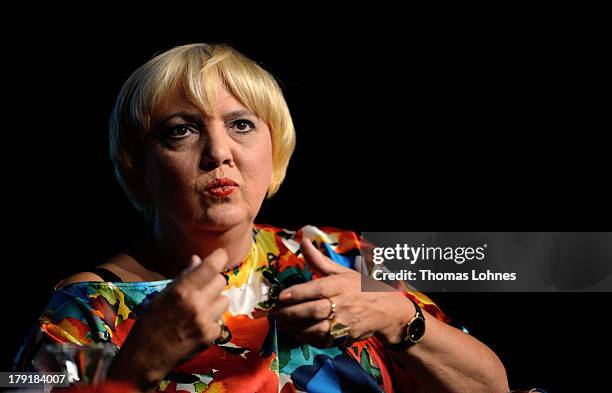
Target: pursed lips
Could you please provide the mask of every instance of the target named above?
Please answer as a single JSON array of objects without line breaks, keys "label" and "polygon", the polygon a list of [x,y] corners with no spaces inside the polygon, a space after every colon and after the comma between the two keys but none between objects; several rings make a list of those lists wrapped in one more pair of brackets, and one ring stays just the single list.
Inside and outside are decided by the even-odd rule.
[{"label": "pursed lips", "polygon": [[238,184],[232,180],[228,178],[218,178],[214,179],[207,184],[205,191],[211,195],[218,197],[223,197],[231,194],[234,190],[238,188]]}]

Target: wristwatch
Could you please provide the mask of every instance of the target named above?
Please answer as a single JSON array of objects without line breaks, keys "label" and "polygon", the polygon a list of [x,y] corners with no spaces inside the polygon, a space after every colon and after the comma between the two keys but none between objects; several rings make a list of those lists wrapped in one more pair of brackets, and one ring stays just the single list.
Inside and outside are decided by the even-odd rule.
[{"label": "wristwatch", "polygon": [[386,346],[392,349],[402,349],[410,347],[418,343],[423,339],[425,332],[425,318],[423,313],[417,303],[412,300],[413,299],[408,298],[413,304],[415,308],[416,313],[415,315],[408,324],[405,331],[405,335],[402,340],[399,344],[390,344]]}]

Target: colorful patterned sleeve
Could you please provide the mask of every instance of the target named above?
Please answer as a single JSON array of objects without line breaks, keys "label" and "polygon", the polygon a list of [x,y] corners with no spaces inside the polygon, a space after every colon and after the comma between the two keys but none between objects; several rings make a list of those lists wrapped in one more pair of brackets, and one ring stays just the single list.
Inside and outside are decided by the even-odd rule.
[{"label": "colorful patterned sleeve", "polygon": [[[125,288],[120,289],[111,283],[97,282],[84,282],[66,286],[55,291],[38,319],[37,323],[23,344],[15,360],[13,368],[17,370],[26,371],[42,370],[52,368],[53,360],[45,349],[45,344],[58,343],[70,343],[83,346],[96,342],[108,343],[119,348],[131,328],[140,309],[146,305],[146,301],[134,302],[134,297],[127,293]],[[137,287],[133,289],[139,298],[144,298],[157,292],[155,287],[146,286],[147,291]]]},{"label": "colorful patterned sleeve", "polygon": [[36,324],[24,342],[14,362],[14,370],[27,371],[43,370],[50,367],[50,360],[44,349],[46,344],[65,342],[69,342],[81,345],[85,345],[91,342],[89,335],[89,328],[86,322],[86,307],[82,303],[82,297],[71,297],[81,286],[70,286],[56,291],[47,303]]}]

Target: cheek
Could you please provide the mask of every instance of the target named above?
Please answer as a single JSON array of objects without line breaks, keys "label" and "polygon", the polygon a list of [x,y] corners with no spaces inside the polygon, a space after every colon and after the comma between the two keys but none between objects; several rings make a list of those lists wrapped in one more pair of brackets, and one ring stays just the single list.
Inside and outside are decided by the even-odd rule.
[{"label": "cheek", "polygon": [[246,190],[248,194],[249,199],[254,198],[256,199],[255,203],[261,203],[266,193],[270,183],[272,171],[272,152],[270,142],[259,146],[261,147],[250,151],[249,154],[244,155],[241,163],[242,168],[241,172],[245,181]]},{"label": "cheek", "polygon": [[188,159],[177,157],[176,154],[168,153],[159,153],[157,152],[150,155],[146,161],[146,166],[145,179],[147,188],[154,199],[165,199],[169,196],[173,195],[177,196],[182,194],[175,191],[182,190],[191,189],[194,178],[194,173]]}]

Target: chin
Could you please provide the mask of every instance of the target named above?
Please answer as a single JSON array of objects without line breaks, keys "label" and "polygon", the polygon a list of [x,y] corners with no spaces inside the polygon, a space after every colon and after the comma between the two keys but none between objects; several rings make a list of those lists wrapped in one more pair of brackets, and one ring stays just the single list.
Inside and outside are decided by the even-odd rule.
[{"label": "chin", "polygon": [[248,220],[248,215],[246,209],[236,206],[226,206],[218,206],[210,207],[200,215],[199,226],[208,230],[223,231],[244,223]]}]

